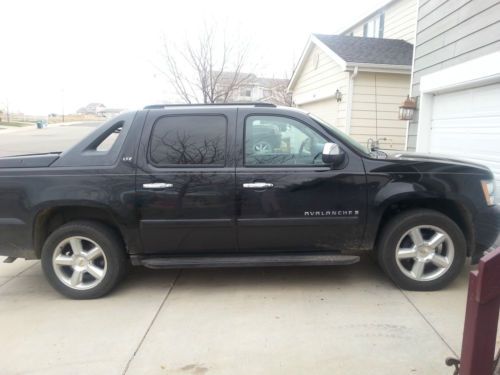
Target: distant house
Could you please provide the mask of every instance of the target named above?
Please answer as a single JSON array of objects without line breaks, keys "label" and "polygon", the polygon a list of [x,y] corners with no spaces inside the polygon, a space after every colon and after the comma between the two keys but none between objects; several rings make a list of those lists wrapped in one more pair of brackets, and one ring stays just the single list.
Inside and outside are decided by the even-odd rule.
[{"label": "distant house", "polygon": [[417,0],[394,0],[370,13],[354,24],[342,30],[340,35],[311,35],[292,77],[288,88],[292,94],[293,101],[296,106],[313,113],[362,143],[366,143],[370,140],[380,140],[380,147],[384,149],[406,150],[408,121],[399,120],[399,107],[409,93],[410,87],[414,37],[416,25]]},{"label": "distant house", "polygon": [[487,165],[495,173],[498,188],[500,189],[500,16],[500,2],[496,0],[469,0],[471,1],[422,2],[419,8],[412,85],[412,96],[417,99],[418,111],[410,125],[408,137],[408,148],[417,152],[446,154],[465,159],[469,159]]},{"label": "distant house", "polygon": [[98,113],[106,108],[104,104],[100,103],[90,103],[86,106],[81,108],[76,112],[79,114],[93,115],[97,115]]},{"label": "distant house", "polygon": [[287,88],[289,80],[287,79],[268,78],[260,77],[254,74],[240,73],[236,76],[234,72],[223,72],[220,82],[218,85],[217,90],[221,92],[230,92],[226,100],[221,99],[220,101],[233,102],[238,102],[259,101],[271,103],[279,105],[291,105],[291,94],[287,93]]},{"label": "distant house", "polygon": [[98,117],[112,118],[116,116],[124,111],[124,109],[118,108],[99,108],[96,113]]}]

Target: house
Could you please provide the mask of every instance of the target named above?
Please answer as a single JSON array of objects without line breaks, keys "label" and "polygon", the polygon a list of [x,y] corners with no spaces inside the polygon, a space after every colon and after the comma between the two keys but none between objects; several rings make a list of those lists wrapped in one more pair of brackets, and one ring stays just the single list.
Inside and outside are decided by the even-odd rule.
[{"label": "house", "polygon": [[402,39],[414,45],[415,39],[415,34],[417,19],[417,1],[413,0],[394,0],[388,2],[381,7],[369,13],[354,24],[342,29],[339,34],[343,35],[384,38],[391,39]]},{"label": "house", "polygon": [[99,111],[101,111],[105,109],[106,108],[104,104],[93,102],[95,103],[90,103],[86,106],[79,109],[77,111],[78,114],[84,114],[97,115]]},{"label": "house", "polygon": [[412,95],[417,101],[418,110],[409,125],[408,138],[408,149],[419,152],[444,154],[472,160],[489,166],[495,174],[498,188],[500,189],[500,19],[500,2],[489,0],[458,0],[449,2],[421,1],[418,11],[418,15],[414,65],[412,81]]},{"label": "house", "polygon": [[96,115],[100,117],[104,117],[108,119],[115,117],[126,110],[122,109],[124,108],[107,108],[103,107],[105,108],[100,108],[97,110]]},{"label": "house", "polygon": [[408,122],[399,119],[399,107],[406,98],[410,91],[413,45],[416,23],[417,0],[394,0],[370,13],[354,24],[340,31],[340,35],[325,35],[313,34],[307,44],[287,88],[292,92],[293,103],[298,107],[311,112],[365,145],[370,140],[379,140],[380,148],[391,150],[406,150]]},{"label": "house", "polygon": [[223,72],[217,90],[223,92],[228,91],[228,97],[220,101],[231,102],[246,102],[250,101],[254,102],[259,101],[271,103],[279,105],[291,105],[291,96],[287,91],[288,79],[269,78],[259,77],[255,74],[247,73]]}]

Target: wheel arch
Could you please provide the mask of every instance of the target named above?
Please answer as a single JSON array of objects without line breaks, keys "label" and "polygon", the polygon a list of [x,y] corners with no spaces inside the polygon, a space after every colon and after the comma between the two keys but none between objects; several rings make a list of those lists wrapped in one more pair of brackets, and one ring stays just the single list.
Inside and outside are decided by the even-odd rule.
[{"label": "wheel arch", "polygon": [[462,231],[465,237],[467,246],[467,256],[474,254],[475,238],[471,216],[469,212],[463,204],[457,201],[442,198],[404,197],[391,202],[385,206],[379,219],[376,234],[373,245],[375,250],[381,234],[387,224],[392,217],[401,213],[416,209],[426,209],[438,212],[448,217],[456,223]]},{"label": "wheel arch", "polygon": [[34,219],[33,230],[33,245],[37,257],[40,258],[43,245],[50,234],[59,227],[71,221],[84,220],[92,221],[102,223],[114,231],[123,242],[125,249],[127,249],[127,243],[124,229],[115,216],[107,208],[93,205],[84,205],[67,204],[40,209],[37,213]]}]

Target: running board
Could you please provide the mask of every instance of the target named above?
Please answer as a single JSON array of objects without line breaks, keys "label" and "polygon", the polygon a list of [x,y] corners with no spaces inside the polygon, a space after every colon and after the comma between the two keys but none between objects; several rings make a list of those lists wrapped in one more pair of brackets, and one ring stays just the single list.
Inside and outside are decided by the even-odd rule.
[{"label": "running board", "polygon": [[277,255],[261,255],[217,256],[185,256],[181,257],[177,256],[157,258],[137,258],[133,260],[134,264],[142,265],[148,268],[156,269],[181,268],[215,268],[238,267],[295,266],[318,266],[341,265],[350,265],[359,262],[360,256],[335,254],[317,254]]}]

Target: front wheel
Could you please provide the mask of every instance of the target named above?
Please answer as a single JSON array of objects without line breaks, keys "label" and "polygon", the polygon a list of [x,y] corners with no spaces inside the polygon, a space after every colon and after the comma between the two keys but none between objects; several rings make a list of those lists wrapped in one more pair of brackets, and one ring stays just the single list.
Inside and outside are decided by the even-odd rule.
[{"label": "front wheel", "polygon": [[407,212],[394,217],[384,228],[377,245],[378,261],[382,268],[395,283],[403,289],[428,291],[441,289],[457,277],[463,266],[466,256],[466,241],[458,225],[448,217],[436,211],[420,209]]},{"label": "front wheel", "polygon": [[100,297],[110,292],[122,278],[127,268],[127,264],[124,250],[121,240],[112,230],[103,224],[87,221],[80,221],[66,224],[54,231],[47,239],[42,250],[42,267],[47,278],[51,285],[62,294],[72,299],[90,299]]}]

